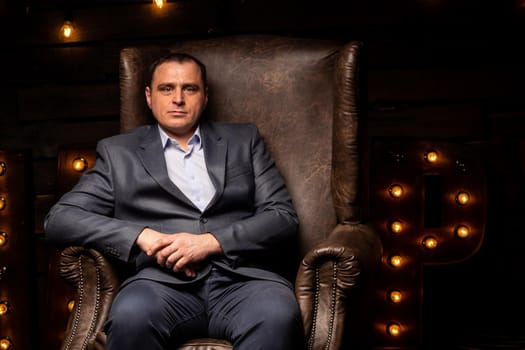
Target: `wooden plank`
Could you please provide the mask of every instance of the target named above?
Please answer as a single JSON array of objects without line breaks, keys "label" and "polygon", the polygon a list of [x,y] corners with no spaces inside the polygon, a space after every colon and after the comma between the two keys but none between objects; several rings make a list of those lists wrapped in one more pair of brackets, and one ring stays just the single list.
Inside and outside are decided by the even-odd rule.
[{"label": "wooden plank", "polygon": [[496,99],[510,99],[523,100],[524,96],[523,82],[525,78],[525,69],[521,66],[509,67],[474,67],[470,69],[463,69],[462,67],[442,69],[424,68],[408,68],[376,70],[370,70],[368,76],[368,96],[371,103],[387,101],[454,101]]},{"label": "wooden plank", "polygon": [[100,7],[95,6],[73,9],[71,19],[75,29],[69,40],[61,38],[59,31],[65,19],[64,10],[52,10],[33,13],[27,32],[20,37],[19,43],[36,45],[87,42],[132,38],[137,39],[153,37],[161,37],[183,35],[206,35],[212,27],[216,27],[220,24],[219,11],[220,2],[211,0],[195,0],[191,1],[168,2],[161,10],[150,2]]},{"label": "wooden plank", "polygon": [[490,137],[496,139],[507,138],[511,137],[525,139],[525,106],[523,106],[521,110],[503,111],[496,111],[489,114],[488,119],[488,128]]},{"label": "wooden plank", "polygon": [[41,157],[39,158],[33,157],[33,172],[38,175],[34,177],[33,182],[34,191],[36,195],[45,195],[51,193],[55,193],[56,188],[55,188],[57,172],[56,158],[52,157],[46,157],[48,158]]},{"label": "wooden plank", "polygon": [[8,11],[7,0],[0,0],[0,19],[1,19],[8,16]]},{"label": "wooden plank", "polygon": [[267,0],[265,1],[242,1],[230,6],[225,13],[227,17],[225,25],[232,31],[237,32],[282,33],[292,33],[296,35],[316,35],[330,33],[333,35],[339,36],[351,27],[362,26],[368,17],[369,10],[363,2],[331,0],[321,6],[315,1],[289,1]]},{"label": "wooden plank", "polygon": [[[69,123],[51,126],[41,134],[46,136],[44,141],[48,145],[60,146],[65,145],[78,145],[76,144],[91,145],[94,147],[97,141],[103,138],[118,134],[119,132],[119,123],[118,119],[110,121],[87,122],[77,123]],[[53,146],[53,153],[55,150]]]},{"label": "wooden plank", "polygon": [[56,157],[58,148],[62,145],[73,144],[91,144],[94,146],[97,141],[105,137],[111,136],[119,133],[119,121],[117,115],[112,120],[98,120],[69,123],[59,121],[38,123],[34,122],[24,126],[13,126],[0,128],[0,147],[4,149],[31,149],[35,159]]},{"label": "wooden plank", "polygon": [[91,145],[94,147],[97,141],[103,138],[118,134],[119,132],[119,120],[117,118],[113,120],[72,123],[68,123],[56,125],[50,125],[46,130],[41,133],[45,143],[48,145],[62,146],[60,145],[77,145],[75,144]]},{"label": "wooden plank", "polygon": [[0,89],[0,125],[16,120],[16,111],[17,107],[16,102],[16,90],[11,86],[2,86]]},{"label": "wooden plank", "polygon": [[[95,46],[92,45],[88,46],[66,47],[48,47],[14,48],[1,56],[0,74],[7,80],[19,82],[37,82],[48,81],[52,82],[69,81],[98,81],[106,79],[106,75],[104,71],[104,50],[102,45]],[[118,62],[114,70],[118,71]]]},{"label": "wooden plank", "polygon": [[519,153],[521,174],[525,174],[525,136],[521,135],[523,136],[519,139],[518,145]]},{"label": "wooden plank", "polygon": [[471,104],[446,104],[438,105],[426,104],[424,105],[387,105],[377,106],[368,112],[368,134],[372,137],[390,137],[449,138],[453,137],[482,138],[485,131],[485,120],[483,110],[481,105]]},{"label": "wooden plank", "polygon": [[470,38],[442,38],[438,37],[431,40],[422,40],[418,38],[403,37],[390,40],[383,37],[376,40],[369,40],[365,42],[367,50],[368,66],[371,70],[382,69],[403,68],[409,67],[413,69],[424,67],[444,67],[470,70],[474,67],[493,69],[499,67],[506,67],[514,65],[521,65],[525,59],[525,48],[521,45],[517,45],[511,35],[498,38],[498,49],[494,50],[494,42],[485,38],[476,37]]},{"label": "wooden plank", "polygon": [[37,86],[18,89],[18,101],[19,119],[25,121],[30,121],[56,119],[96,118],[117,115],[119,114],[119,88],[118,83],[100,83],[102,84],[82,85],[59,85]]}]

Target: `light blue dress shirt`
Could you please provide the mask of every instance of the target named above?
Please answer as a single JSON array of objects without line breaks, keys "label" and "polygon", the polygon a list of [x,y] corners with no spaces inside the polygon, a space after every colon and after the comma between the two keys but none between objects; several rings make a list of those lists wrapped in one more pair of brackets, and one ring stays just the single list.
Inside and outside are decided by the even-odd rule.
[{"label": "light blue dress shirt", "polygon": [[177,141],[170,138],[159,126],[159,130],[162,143],[164,147],[164,154],[169,178],[183,193],[198,208],[203,212],[215,194],[216,190],[213,185],[207,171],[201,139],[199,126],[188,142],[188,151],[184,151],[180,146]]}]

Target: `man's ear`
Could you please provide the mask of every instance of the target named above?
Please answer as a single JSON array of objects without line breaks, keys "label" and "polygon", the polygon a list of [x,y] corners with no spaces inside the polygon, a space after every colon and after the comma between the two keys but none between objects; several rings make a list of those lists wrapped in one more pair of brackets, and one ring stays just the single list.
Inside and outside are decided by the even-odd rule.
[{"label": "man's ear", "polygon": [[151,109],[151,90],[149,86],[146,86],[145,91],[145,95],[147,104],[150,109]]}]

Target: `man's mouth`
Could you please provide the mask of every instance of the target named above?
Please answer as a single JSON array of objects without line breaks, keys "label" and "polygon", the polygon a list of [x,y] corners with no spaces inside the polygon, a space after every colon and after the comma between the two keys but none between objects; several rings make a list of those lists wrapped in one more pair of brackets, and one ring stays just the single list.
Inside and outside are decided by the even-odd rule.
[{"label": "man's mouth", "polygon": [[175,115],[186,115],[187,113],[186,111],[180,110],[171,110],[173,111],[168,111],[168,114]]}]

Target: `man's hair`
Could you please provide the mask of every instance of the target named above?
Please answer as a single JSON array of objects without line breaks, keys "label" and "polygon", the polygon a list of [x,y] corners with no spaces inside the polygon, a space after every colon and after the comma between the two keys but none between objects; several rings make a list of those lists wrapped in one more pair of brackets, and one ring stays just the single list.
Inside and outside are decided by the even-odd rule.
[{"label": "man's hair", "polygon": [[157,67],[164,63],[168,62],[172,62],[183,63],[192,62],[196,63],[200,70],[203,83],[206,90],[207,86],[207,77],[206,66],[199,60],[195,57],[189,54],[177,52],[170,52],[155,60],[149,67],[149,74],[147,78],[147,86],[151,86],[152,79],[154,74]]}]

